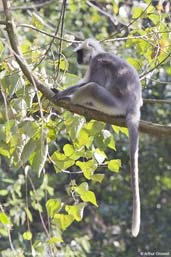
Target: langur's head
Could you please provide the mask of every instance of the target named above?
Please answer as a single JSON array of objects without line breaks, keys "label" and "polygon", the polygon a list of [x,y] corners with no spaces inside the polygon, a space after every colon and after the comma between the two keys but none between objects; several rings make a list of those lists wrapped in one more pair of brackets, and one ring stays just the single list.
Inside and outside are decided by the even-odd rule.
[{"label": "langur's head", "polygon": [[89,64],[91,59],[97,55],[98,54],[104,51],[99,42],[94,39],[87,39],[81,43],[80,44],[79,46],[74,49],[74,53],[75,51],[77,54],[77,62],[80,64]]}]

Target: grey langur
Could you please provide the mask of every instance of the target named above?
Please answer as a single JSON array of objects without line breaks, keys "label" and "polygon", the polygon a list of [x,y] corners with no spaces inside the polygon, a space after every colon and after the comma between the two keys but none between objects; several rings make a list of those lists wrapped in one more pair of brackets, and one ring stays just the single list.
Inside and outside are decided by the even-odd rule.
[{"label": "grey langur", "polygon": [[63,91],[59,92],[55,95],[56,100],[69,99],[72,103],[91,108],[100,111],[109,115],[125,115],[127,126],[129,131],[130,159],[131,179],[132,183],[133,201],[132,230],[132,234],[135,238],[138,235],[140,227],[140,198],[139,194],[138,161],[139,137],[138,129],[140,118],[140,108],[143,102],[142,97],[141,84],[136,70],[124,60],[110,53],[105,52],[99,43],[99,42],[93,39],[87,39],[74,50],[77,54],[77,60],[79,64],[88,64],[88,68],[84,77],[79,81],[77,85],[69,87]]}]

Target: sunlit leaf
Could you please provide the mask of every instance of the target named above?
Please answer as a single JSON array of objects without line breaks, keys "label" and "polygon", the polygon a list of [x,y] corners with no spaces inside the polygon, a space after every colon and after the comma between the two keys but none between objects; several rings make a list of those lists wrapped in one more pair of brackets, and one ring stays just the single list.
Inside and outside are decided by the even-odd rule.
[{"label": "sunlit leaf", "polygon": [[161,178],[161,182],[166,189],[169,190],[171,189],[171,181],[170,177],[164,176]]},{"label": "sunlit leaf", "polygon": [[32,233],[29,231],[27,231],[23,233],[23,238],[26,240],[31,240],[32,238]]},{"label": "sunlit leaf", "polygon": [[70,159],[69,157],[65,156],[65,154],[58,152],[60,151],[55,151],[51,157],[51,158],[56,164],[55,168],[57,172],[62,172],[60,171],[65,170],[74,165],[75,161],[75,160]]},{"label": "sunlit leaf", "polygon": [[43,25],[44,23],[43,19],[37,14],[38,13],[33,12],[32,15],[32,24],[36,27],[40,29],[41,29],[45,26]]},{"label": "sunlit leaf", "polygon": [[102,164],[107,157],[105,153],[104,152],[104,151],[99,150],[101,149],[96,148],[94,151],[94,156],[98,163],[101,164]]},{"label": "sunlit leaf", "polygon": [[118,133],[121,132],[126,135],[128,136],[128,129],[127,128],[114,125],[112,125],[112,127],[114,131],[114,132]]},{"label": "sunlit leaf", "polygon": [[76,186],[75,191],[79,194],[81,199],[85,202],[89,202],[97,206],[98,206],[96,201],[96,197],[94,193],[95,192],[93,192],[89,190],[88,189],[88,183],[85,182],[81,183],[77,188]]},{"label": "sunlit leaf", "polygon": [[92,137],[90,137],[88,132],[84,129],[81,129],[77,138],[77,140],[79,147],[85,146],[89,147],[92,142]]},{"label": "sunlit leaf", "polygon": [[85,205],[84,203],[80,203],[78,204],[71,206],[73,205],[66,205],[65,210],[66,210],[68,214],[73,216],[75,220],[80,221],[81,221],[83,217],[83,213]]},{"label": "sunlit leaf", "polygon": [[85,202],[89,202],[95,205],[95,206],[99,206],[97,204],[96,197],[94,193],[95,192],[90,191],[86,191],[80,195],[81,199]]},{"label": "sunlit leaf", "polygon": [[56,213],[61,209],[62,205],[61,200],[59,199],[50,199],[46,202],[46,206],[48,213],[48,215],[51,217],[53,217],[55,213]]},{"label": "sunlit leaf", "polygon": [[114,160],[110,160],[108,163],[108,169],[111,171],[115,172],[119,172],[119,170],[121,166],[121,161],[118,159]]},{"label": "sunlit leaf", "polygon": [[25,209],[27,216],[28,219],[31,223],[33,220],[32,214],[28,208],[25,208]]},{"label": "sunlit leaf", "polygon": [[3,50],[3,43],[1,41],[0,39],[0,55]]},{"label": "sunlit leaf", "polygon": [[97,167],[97,164],[95,160],[90,160],[86,162],[77,161],[76,163],[77,167],[78,165],[82,171],[83,171],[84,175],[87,179],[91,179],[91,174],[92,176]]},{"label": "sunlit leaf", "polygon": [[156,26],[160,21],[160,15],[157,14],[159,13],[153,13],[148,15],[148,19],[150,19]]},{"label": "sunlit leaf", "polygon": [[55,224],[57,224],[63,231],[68,227],[71,225],[74,220],[73,216],[72,215],[62,214],[55,214],[54,216],[54,220]]},{"label": "sunlit leaf", "polygon": [[73,145],[69,144],[65,144],[63,148],[63,149],[65,156],[66,156],[73,160],[77,160],[80,156],[80,154],[74,149]]},{"label": "sunlit leaf", "polygon": [[5,189],[1,189],[0,192],[1,197],[2,196],[6,196],[9,192],[9,191]]},{"label": "sunlit leaf", "polygon": [[49,244],[54,244],[63,242],[63,240],[61,236],[57,236],[59,237],[51,237],[48,241]]},{"label": "sunlit leaf", "polygon": [[85,192],[86,191],[88,191],[89,187],[87,182],[84,182],[82,183],[77,187],[75,191],[79,193],[77,194],[81,194]]},{"label": "sunlit leaf", "polygon": [[0,212],[0,223],[5,224],[3,225],[7,225],[11,224],[10,221],[8,217],[4,212]]},{"label": "sunlit leaf", "polygon": [[64,58],[60,59],[60,64],[57,63],[59,63],[58,59],[55,63],[58,68],[58,64],[60,69],[60,70],[67,71],[69,66],[69,64],[66,59],[62,59]]},{"label": "sunlit leaf", "polygon": [[0,154],[9,158],[10,158],[10,154],[8,150],[4,149],[1,147],[0,148]]},{"label": "sunlit leaf", "polygon": [[139,17],[142,13],[143,12],[143,8],[141,7],[133,7],[132,10],[132,18],[135,19]]}]

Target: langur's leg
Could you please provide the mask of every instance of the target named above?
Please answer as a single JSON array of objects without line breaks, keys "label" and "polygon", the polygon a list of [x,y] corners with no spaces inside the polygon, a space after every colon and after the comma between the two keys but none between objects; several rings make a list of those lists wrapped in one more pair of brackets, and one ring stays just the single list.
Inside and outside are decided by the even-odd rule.
[{"label": "langur's leg", "polygon": [[81,84],[75,85],[68,88],[62,91],[58,91],[55,95],[54,98],[59,101],[60,100],[64,100],[69,99],[67,100],[71,99],[71,98],[75,91],[76,91],[85,84],[83,83]]},{"label": "langur's leg", "polygon": [[111,93],[101,86],[94,82],[89,82],[89,83],[79,88],[74,93],[71,99],[71,101],[75,104],[82,105],[102,112],[111,115],[125,115],[125,111],[120,102],[118,98],[112,95]]}]

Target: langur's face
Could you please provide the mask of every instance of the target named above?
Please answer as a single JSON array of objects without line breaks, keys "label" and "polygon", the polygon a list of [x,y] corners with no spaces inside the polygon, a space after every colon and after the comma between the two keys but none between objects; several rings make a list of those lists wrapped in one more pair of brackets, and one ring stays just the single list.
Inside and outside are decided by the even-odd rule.
[{"label": "langur's face", "polygon": [[89,64],[91,59],[91,53],[90,49],[78,49],[80,50],[76,51],[77,55],[77,60],[78,64]]}]

